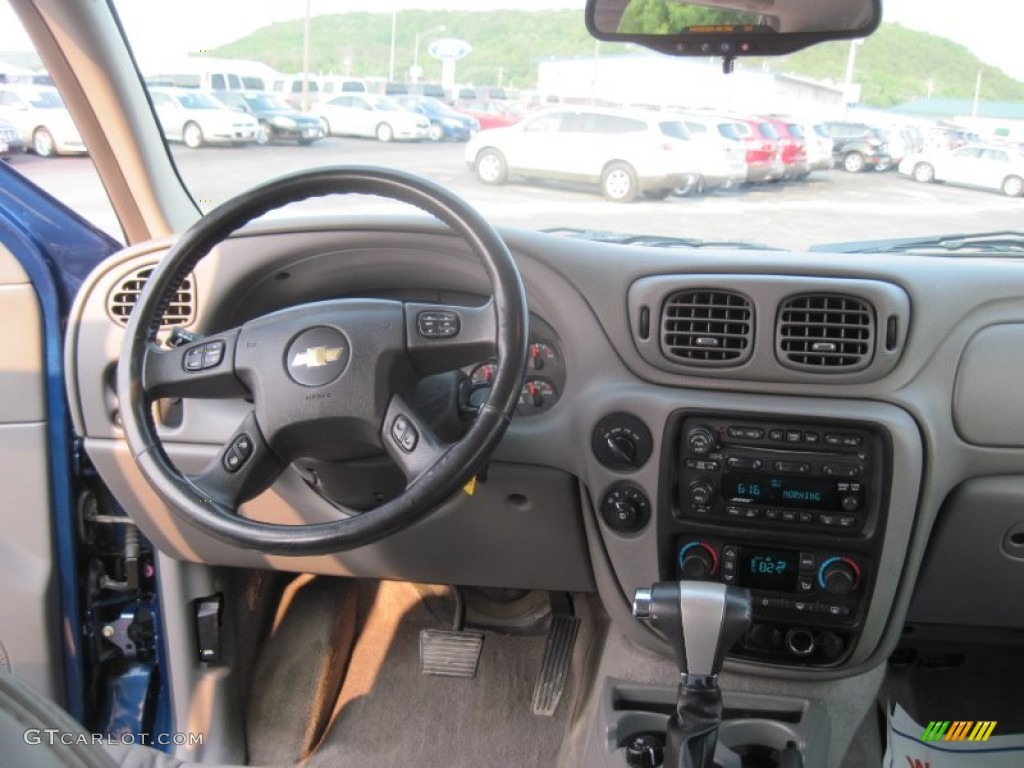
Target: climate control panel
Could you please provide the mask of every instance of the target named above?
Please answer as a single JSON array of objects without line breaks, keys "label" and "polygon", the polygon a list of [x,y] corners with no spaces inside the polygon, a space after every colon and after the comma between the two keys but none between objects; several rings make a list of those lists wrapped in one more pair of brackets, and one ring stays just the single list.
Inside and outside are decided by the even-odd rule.
[{"label": "climate control panel", "polygon": [[752,593],[754,622],[750,632],[736,655],[823,664],[839,662],[848,649],[854,636],[853,630],[862,617],[871,569],[870,559],[863,554],[813,548],[791,549],[765,545],[754,541],[684,536],[677,539],[674,577],[683,580],[715,581],[747,587]]}]

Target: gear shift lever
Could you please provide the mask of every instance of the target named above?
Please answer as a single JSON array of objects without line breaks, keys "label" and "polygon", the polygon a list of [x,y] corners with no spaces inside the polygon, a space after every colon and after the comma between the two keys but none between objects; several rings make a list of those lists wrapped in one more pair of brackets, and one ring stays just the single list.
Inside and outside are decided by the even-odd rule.
[{"label": "gear shift lever", "polygon": [[751,621],[751,598],[748,590],[711,582],[658,582],[649,589],[636,590],[632,615],[648,624],[672,645],[680,671],[676,709],[669,718],[664,761],[665,768],[714,768],[714,755],[722,713],[722,701],[718,678],[726,653],[745,633]]}]

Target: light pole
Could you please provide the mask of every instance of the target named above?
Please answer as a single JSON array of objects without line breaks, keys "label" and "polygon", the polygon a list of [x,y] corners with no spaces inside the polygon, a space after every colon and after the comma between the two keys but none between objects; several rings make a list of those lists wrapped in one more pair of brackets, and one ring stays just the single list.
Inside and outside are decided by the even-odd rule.
[{"label": "light pole", "polygon": [[414,49],[414,59],[413,66],[411,70],[411,79],[413,83],[418,83],[421,73],[418,62],[418,55],[421,38],[439,32],[445,31],[445,25],[440,25],[429,30],[421,32],[417,32],[415,36]]},{"label": "light pole", "polygon": [[396,44],[397,10],[393,9],[391,17],[391,36],[390,47],[389,70],[388,81],[393,83],[394,79]]}]

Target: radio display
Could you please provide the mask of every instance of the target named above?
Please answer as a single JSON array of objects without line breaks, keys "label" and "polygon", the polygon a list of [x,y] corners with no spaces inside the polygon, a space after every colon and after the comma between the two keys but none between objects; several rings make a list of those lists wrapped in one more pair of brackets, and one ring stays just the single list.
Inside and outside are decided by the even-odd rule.
[{"label": "radio display", "polygon": [[821,479],[788,477],[769,475],[749,475],[726,473],[723,478],[720,491],[727,501],[819,510],[839,510],[839,505],[835,485],[832,481]]},{"label": "radio display", "polygon": [[743,547],[740,555],[738,581],[739,585],[752,588],[788,592],[796,592],[799,560],[797,552],[786,550],[755,549]]}]

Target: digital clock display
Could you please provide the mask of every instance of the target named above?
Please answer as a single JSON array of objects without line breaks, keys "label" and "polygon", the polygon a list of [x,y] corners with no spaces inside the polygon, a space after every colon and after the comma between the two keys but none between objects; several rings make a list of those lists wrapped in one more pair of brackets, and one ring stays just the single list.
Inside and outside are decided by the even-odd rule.
[{"label": "digital clock display", "polygon": [[725,474],[720,488],[724,498],[729,501],[795,508],[822,510],[838,510],[838,496],[833,482],[823,479],[797,478],[769,475],[757,475]]},{"label": "digital clock display", "polygon": [[739,563],[738,583],[742,586],[758,589],[792,592],[796,592],[799,559],[797,552],[786,550],[751,549],[743,547]]}]

